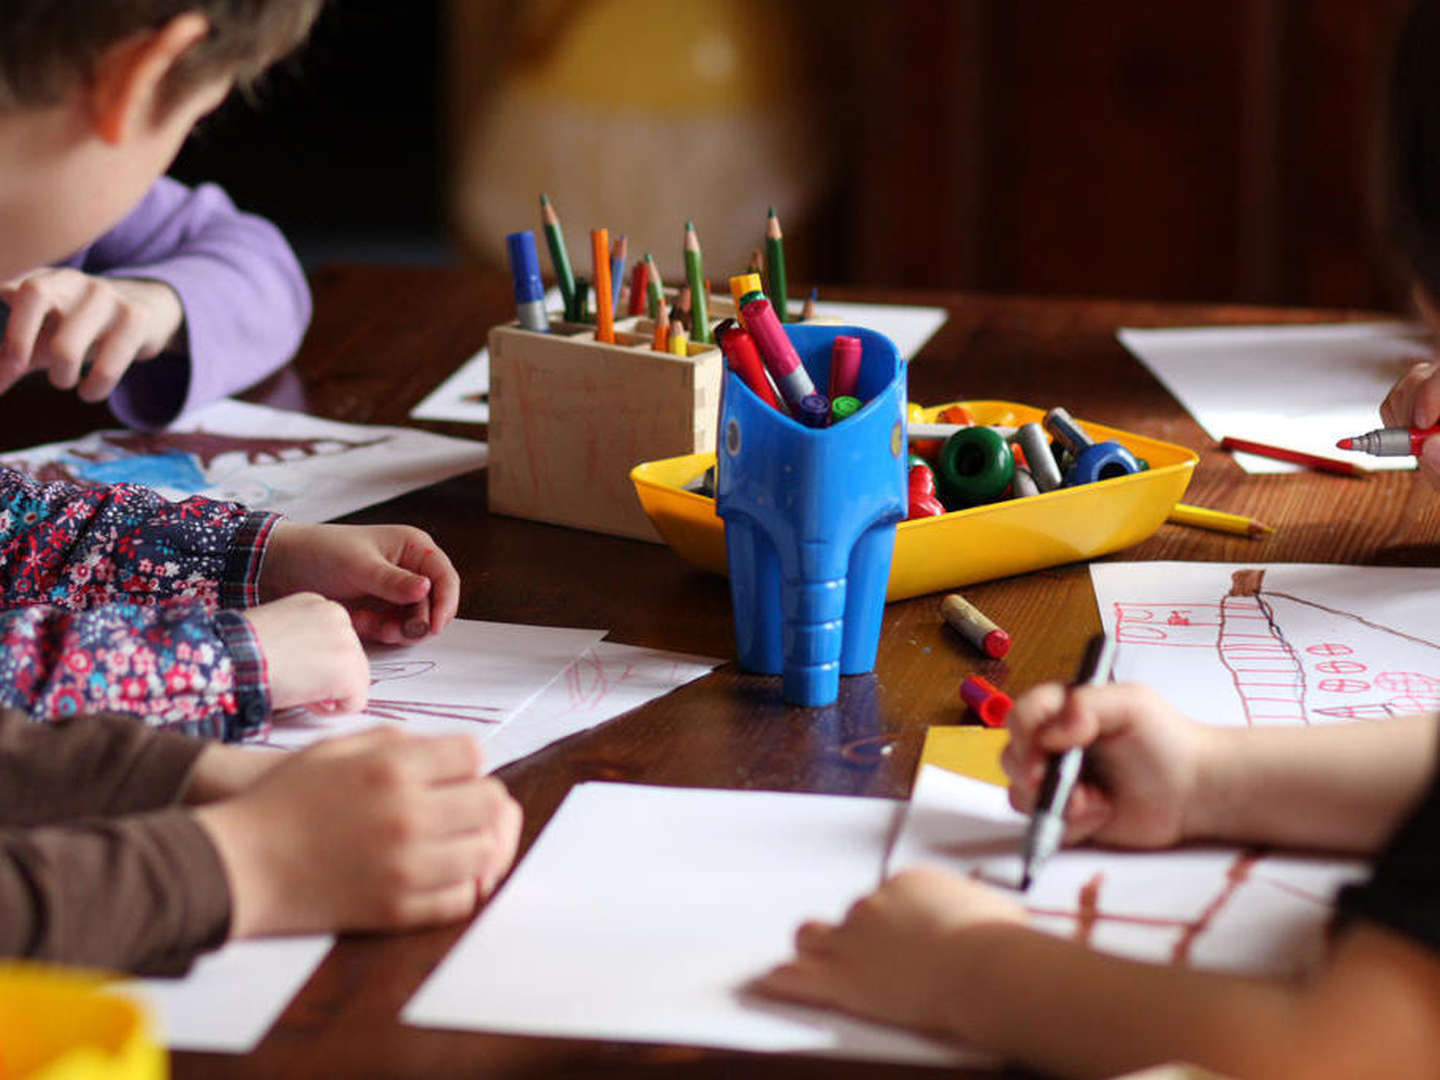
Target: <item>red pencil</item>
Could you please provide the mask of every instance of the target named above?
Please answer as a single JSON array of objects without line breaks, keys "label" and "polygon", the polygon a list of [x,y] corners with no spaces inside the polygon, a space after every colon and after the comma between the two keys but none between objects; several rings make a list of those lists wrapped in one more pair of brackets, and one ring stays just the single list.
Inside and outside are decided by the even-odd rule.
[{"label": "red pencil", "polygon": [[1371,472],[1350,462],[1324,457],[1297,450],[1275,446],[1227,436],[1221,440],[1221,447],[1226,450],[1241,451],[1301,465],[1319,471],[1354,477],[1366,477]]}]

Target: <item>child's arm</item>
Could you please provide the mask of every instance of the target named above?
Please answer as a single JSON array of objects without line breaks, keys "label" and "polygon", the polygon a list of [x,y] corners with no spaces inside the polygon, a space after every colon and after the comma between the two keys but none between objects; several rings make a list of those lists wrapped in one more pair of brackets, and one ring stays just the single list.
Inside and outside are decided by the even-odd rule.
[{"label": "child's arm", "polygon": [[797,957],[760,980],[757,989],[775,996],[838,1008],[864,1016],[947,1034],[990,1052],[1060,1076],[1103,1077],[1166,1061],[1188,1061],[1237,1078],[1429,1077],[1440,1057],[1440,955],[1372,924],[1358,924],[1346,933],[1326,968],[1307,983],[1287,984],[1125,961],[1027,928],[1018,905],[983,885],[935,870],[915,870],[900,875],[853,907],[840,927],[809,923],[797,933]]},{"label": "child's arm", "polygon": [[[81,396],[96,401],[108,394],[112,411],[126,425],[147,430],[166,426],[184,412],[249,387],[287,362],[298,346],[311,316],[311,300],[304,274],[283,235],[266,219],[239,212],[221,189],[211,184],[191,189],[163,176],[134,210],[114,228],[59,269],[27,275],[28,290],[22,295],[18,282],[0,294],[15,306],[4,352],[3,387],[31,366],[64,373],[57,385],[74,386],[87,353],[95,365],[80,382]],[[72,272],[103,276],[99,284],[115,283],[117,289],[85,289]],[[49,342],[58,338],[64,355],[51,356]],[[157,342],[166,349],[153,359],[135,360],[152,354]],[[101,306],[111,313],[106,321],[95,314]],[[47,313],[53,313],[50,330],[42,330]]]},{"label": "child's arm", "polygon": [[[69,765],[71,786],[47,792],[55,803],[86,814],[158,807],[203,787],[215,795],[237,783],[241,789],[194,812],[171,806],[117,819],[29,828],[36,808],[0,798],[0,954],[150,973],[180,973],[196,954],[234,936],[292,932],[407,927],[462,916],[492,890],[513,859],[519,832],[520,810],[497,781],[478,778],[479,750],[470,738],[422,739],[379,730],[318,745],[296,755],[243,752],[147,731],[118,718],[90,718],[73,725],[38,727],[0,714],[0,793],[13,781],[39,792],[32,774],[62,782]],[[98,801],[85,788],[109,793]]]},{"label": "child's arm", "polygon": [[1067,842],[1093,839],[1124,847],[1157,847],[1204,839],[1359,852],[1373,851],[1415,802],[1435,768],[1437,727],[1435,715],[1315,728],[1217,728],[1189,722],[1155,692],[1131,684],[1070,689],[1047,683],[1019,697],[1009,720],[1012,739],[1001,760],[1012,782],[1011,801],[1019,810],[1032,810],[1048,756],[1074,745],[1087,746],[1086,769],[1067,809]]}]

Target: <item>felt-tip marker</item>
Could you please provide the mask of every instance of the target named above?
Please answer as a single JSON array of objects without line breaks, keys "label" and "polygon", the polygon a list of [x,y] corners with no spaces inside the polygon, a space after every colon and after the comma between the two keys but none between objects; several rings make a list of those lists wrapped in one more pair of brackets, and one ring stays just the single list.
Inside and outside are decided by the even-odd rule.
[{"label": "felt-tip marker", "polygon": [[1426,439],[1440,433],[1440,426],[1422,429],[1400,427],[1376,429],[1362,435],[1340,439],[1337,443],[1337,448],[1368,453],[1374,456],[1419,456]]},{"label": "felt-tip marker", "polygon": [[507,234],[507,244],[518,322],[528,330],[549,333],[549,327],[544,300],[544,288],[540,273],[535,235],[530,229]]},{"label": "felt-tip marker", "polygon": [[[1059,849],[1063,839],[1065,810],[1078,780],[1084,757],[1084,748],[1075,746],[1051,757],[1047,765],[1034,812],[1027,831],[1023,859],[1021,890],[1026,890],[1042,864]],[[1108,678],[1114,652],[1114,641],[1101,632],[1089,641],[1074,687],[1103,683]]]}]

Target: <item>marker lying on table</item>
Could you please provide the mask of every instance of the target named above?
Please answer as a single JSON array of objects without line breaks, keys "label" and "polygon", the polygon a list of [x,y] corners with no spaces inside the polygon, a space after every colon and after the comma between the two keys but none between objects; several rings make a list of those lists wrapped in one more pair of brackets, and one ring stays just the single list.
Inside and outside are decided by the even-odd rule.
[{"label": "marker lying on table", "polygon": [[1340,449],[1369,453],[1374,456],[1419,456],[1426,440],[1432,436],[1440,433],[1440,427],[1420,428],[1396,428],[1375,429],[1365,434],[1339,440],[1336,445]]},{"label": "marker lying on table", "polygon": [[1305,466],[1320,471],[1355,477],[1369,476],[1369,471],[1350,462],[1320,456],[1297,450],[1227,436],[1221,439],[1221,449],[1250,453]]},{"label": "marker lying on table", "polygon": [[[1065,810],[1080,774],[1085,750],[1077,746],[1052,757],[1048,763],[1026,837],[1023,859],[1021,891],[1028,889],[1034,875],[1045,861],[1058,850],[1063,839]],[[1089,641],[1074,687],[1103,683],[1108,679],[1114,653],[1113,641],[1102,632]]]}]

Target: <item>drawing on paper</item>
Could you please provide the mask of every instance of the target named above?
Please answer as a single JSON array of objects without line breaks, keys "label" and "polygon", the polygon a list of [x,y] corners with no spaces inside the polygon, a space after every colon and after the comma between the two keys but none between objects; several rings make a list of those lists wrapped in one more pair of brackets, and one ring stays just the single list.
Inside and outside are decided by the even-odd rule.
[{"label": "drawing on paper", "polygon": [[1440,643],[1294,593],[1266,589],[1264,569],[1246,568],[1232,573],[1230,590],[1211,603],[1185,604],[1114,601],[1113,609],[1115,633],[1120,650],[1140,648],[1209,650],[1214,653],[1240,706],[1245,724],[1301,724],[1402,715],[1440,708]]},{"label": "drawing on paper", "polygon": [[59,481],[88,485],[127,482],[191,493],[205,492],[219,485],[221,477],[232,472],[229,459],[238,467],[285,462],[344,453],[390,441],[388,433],[369,439],[345,439],[333,436],[306,438],[274,438],[228,435],[197,428],[191,431],[135,432],[101,432],[92,444],[73,445],[60,457],[31,461],[22,456],[0,459],[0,463],[44,482]]}]

